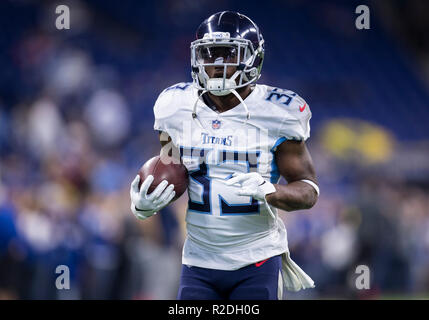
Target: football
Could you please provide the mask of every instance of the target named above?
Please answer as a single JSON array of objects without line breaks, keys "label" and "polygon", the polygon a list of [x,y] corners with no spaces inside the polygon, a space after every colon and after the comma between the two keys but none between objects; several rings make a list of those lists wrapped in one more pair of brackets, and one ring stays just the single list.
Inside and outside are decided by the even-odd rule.
[{"label": "football", "polygon": [[157,186],[164,180],[167,180],[169,185],[172,184],[174,185],[174,189],[176,194],[172,201],[177,200],[187,189],[189,180],[188,175],[187,169],[183,164],[179,163],[174,163],[172,158],[168,157],[163,157],[163,162],[160,156],[155,156],[143,164],[138,173],[140,177],[139,188],[140,188],[142,183],[149,175],[153,175],[154,179],[148,190],[148,194],[154,191]]}]

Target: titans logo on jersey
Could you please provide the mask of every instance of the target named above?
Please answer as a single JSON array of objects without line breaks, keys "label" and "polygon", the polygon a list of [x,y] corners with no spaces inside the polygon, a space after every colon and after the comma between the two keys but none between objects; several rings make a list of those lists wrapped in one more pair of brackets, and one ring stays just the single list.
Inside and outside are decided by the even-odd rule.
[{"label": "titans logo on jersey", "polygon": [[168,133],[173,143],[180,151],[180,155],[190,175],[188,191],[189,200],[186,218],[187,226],[187,237],[183,251],[183,263],[206,268],[225,270],[235,270],[244,266],[261,260],[265,257],[281,254],[288,250],[286,230],[282,221],[277,215],[275,207],[270,209],[275,213],[275,219],[269,214],[266,204],[249,197],[235,195],[237,186],[229,186],[224,183],[235,173],[258,172],[266,179],[274,183],[278,182],[279,175],[275,161],[275,153],[277,146],[286,140],[305,140],[309,137],[311,112],[306,102],[294,92],[264,85],[256,85],[250,95],[245,99],[251,117],[247,120],[245,108],[241,104],[223,113],[217,113],[200,100],[197,109],[199,125],[192,115],[192,109],[198,97],[197,89],[186,83],[180,83],[163,91],[158,98],[154,107],[155,120],[154,129]]}]

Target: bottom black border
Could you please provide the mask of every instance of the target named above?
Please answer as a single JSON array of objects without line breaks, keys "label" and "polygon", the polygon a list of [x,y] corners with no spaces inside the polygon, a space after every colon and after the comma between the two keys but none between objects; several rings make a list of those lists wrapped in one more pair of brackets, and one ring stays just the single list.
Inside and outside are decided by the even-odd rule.
[{"label": "bottom black border", "polygon": [[127,301],[95,300],[59,300],[55,301],[37,300],[27,300],[25,301],[0,301],[0,306],[3,316],[9,313],[15,318],[22,312],[31,314],[33,316],[42,316],[44,320],[50,316],[60,319],[64,317],[83,317],[94,316],[97,320],[104,316],[110,318],[120,317],[124,319],[131,317],[139,319],[262,319],[284,319],[294,317],[302,318],[327,316],[331,318],[343,318],[373,319],[375,312],[383,314],[393,313],[397,317],[402,312],[409,317],[413,313],[426,314],[429,306],[429,300],[307,300],[263,301],[186,301],[164,300],[132,300]]}]

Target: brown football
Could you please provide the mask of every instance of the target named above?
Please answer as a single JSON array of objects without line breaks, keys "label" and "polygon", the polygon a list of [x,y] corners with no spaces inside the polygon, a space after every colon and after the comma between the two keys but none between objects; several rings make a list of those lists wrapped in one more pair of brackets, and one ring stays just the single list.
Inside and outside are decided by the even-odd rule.
[{"label": "brown football", "polygon": [[155,156],[143,164],[138,173],[140,177],[139,188],[144,180],[150,175],[153,175],[154,180],[148,190],[148,194],[154,191],[157,186],[164,180],[167,180],[169,185],[174,183],[175,196],[172,201],[177,200],[186,190],[188,186],[189,179],[188,174],[186,167],[182,164],[173,162],[172,158],[168,157],[163,157],[161,161],[161,156]]}]

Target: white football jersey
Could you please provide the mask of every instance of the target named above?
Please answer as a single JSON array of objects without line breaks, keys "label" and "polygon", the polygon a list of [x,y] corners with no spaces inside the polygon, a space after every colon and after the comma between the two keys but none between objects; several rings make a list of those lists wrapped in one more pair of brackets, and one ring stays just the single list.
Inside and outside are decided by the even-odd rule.
[{"label": "white football jersey", "polygon": [[[220,270],[235,270],[242,267],[288,251],[287,236],[286,229],[275,208],[271,207],[274,217],[269,213],[266,203],[258,201],[250,197],[235,195],[240,186],[229,186],[224,183],[236,173],[258,172],[267,180],[277,184],[279,177],[279,173],[276,165],[274,152],[279,144],[286,140],[305,140],[309,137],[311,112],[305,101],[294,92],[264,85],[257,85],[245,100],[250,116],[247,120],[247,109],[241,104],[225,112],[219,113],[208,106],[198,97],[198,91],[189,83],[180,83],[164,90],[158,98],[154,107],[155,122],[154,129],[168,133],[174,144],[179,148],[183,162],[189,173],[189,183],[188,190],[189,200],[186,217],[187,235],[183,250],[182,264]],[[192,117],[193,106],[198,99],[196,112],[197,118]]]}]

